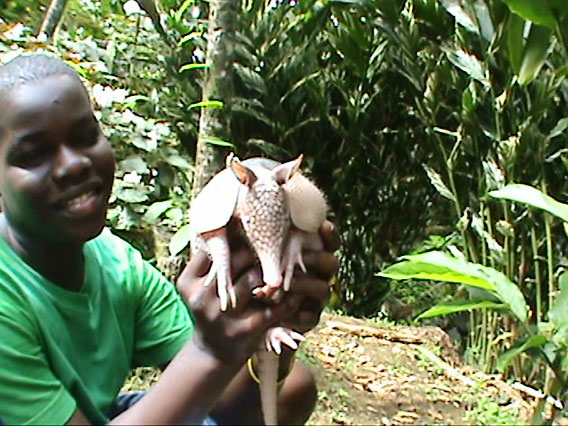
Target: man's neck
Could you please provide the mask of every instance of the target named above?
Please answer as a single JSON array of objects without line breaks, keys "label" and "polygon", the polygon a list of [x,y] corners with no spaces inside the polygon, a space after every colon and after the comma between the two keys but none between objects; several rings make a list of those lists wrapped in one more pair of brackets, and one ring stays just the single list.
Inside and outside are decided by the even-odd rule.
[{"label": "man's neck", "polygon": [[46,241],[27,235],[11,226],[5,215],[0,215],[0,234],[20,257],[27,264],[43,276],[55,284],[72,291],[79,291],[83,285],[84,265],[84,259],[82,250],[83,244],[80,245]]}]

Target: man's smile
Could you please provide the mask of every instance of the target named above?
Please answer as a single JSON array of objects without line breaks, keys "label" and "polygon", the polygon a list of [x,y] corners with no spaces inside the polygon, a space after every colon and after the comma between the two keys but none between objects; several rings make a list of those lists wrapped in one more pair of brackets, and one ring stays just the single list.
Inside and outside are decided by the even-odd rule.
[{"label": "man's smile", "polygon": [[74,216],[85,216],[97,212],[101,207],[102,200],[101,195],[102,185],[98,182],[91,182],[69,191],[60,200],[55,203],[55,206],[65,212],[66,214]]}]

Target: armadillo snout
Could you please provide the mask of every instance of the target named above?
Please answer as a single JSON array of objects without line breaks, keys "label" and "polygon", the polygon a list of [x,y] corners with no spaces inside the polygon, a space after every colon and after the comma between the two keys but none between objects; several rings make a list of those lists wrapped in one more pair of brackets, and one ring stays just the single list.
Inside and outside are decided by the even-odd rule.
[{"label": "armadillo snout", "polygon": [[281,187],[273,180],[257,182],[254,187],[238,205],[239,214],[244,230],[260,261],[264,281],[270,288],[277,288],[282,286],[283,280],[280,264],[283,242],[289,227],[289,214]]}]

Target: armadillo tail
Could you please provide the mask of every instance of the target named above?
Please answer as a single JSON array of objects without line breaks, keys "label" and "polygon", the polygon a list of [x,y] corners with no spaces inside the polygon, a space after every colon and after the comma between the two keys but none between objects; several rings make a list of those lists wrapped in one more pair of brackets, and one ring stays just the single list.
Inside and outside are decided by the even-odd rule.
[{"label": "armadillo tail", "polygon": [[263,414],[263,418],[265,425],[277,425],[277,386],[279,362],[278,356],[274,352],[270,352],[262,349],[261,351],[257,352],[258,366],[258,371],[260,379],[260,389],[261,405]]}]

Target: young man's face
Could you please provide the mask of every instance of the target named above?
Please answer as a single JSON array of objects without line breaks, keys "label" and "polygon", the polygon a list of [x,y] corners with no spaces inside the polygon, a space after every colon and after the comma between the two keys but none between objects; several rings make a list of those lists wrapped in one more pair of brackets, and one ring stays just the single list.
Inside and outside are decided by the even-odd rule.
[{"label": "young man's face", "polygon": [[110,145],[101,132],[92,111],[89,99],[80,82],[68,75],[56,75],[14,88],[0,104],[2,115],[0,134],[0,190],[3,208],[11,226],[23,236],[59,243],[82,243],[98,235],[104,225],[107,207],[114,175],[114,158]]}]

